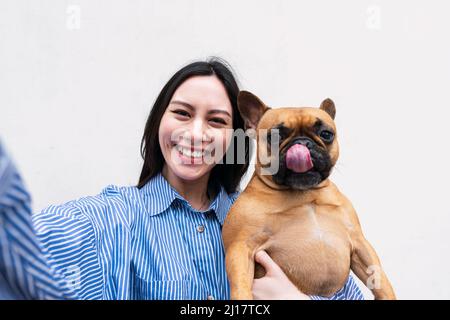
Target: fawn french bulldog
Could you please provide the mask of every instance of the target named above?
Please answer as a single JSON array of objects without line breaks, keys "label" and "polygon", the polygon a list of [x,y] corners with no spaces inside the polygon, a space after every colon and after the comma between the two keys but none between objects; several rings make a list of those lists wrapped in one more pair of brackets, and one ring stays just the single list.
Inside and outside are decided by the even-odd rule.
[{"label": "fawn french bulldog", "polygon": [[[306,107],[270,108],[251,92],[241,91],[238,97],[239,109],[248,129],[256,129],[255,136],[258,142],[255,172],[246,188],[240,195],[230,210],[224,224],[222,232],[226,255],[226,267],[231,289],[231,299],[252,299],[252,284],[254,279],[264,276],[265,270],[253,260],[257,251],[265,250],[301,292],[310,295],[331,296],[344,286],[351,270],[371,289],[376,299],[395,299],[394,291],[381,266],[378,256],[364,236],[356,213],[351,203],[328,178],[339,156],[339,149],[334,119],[336,111],[333,101],[329,99],[324,100],[319,108]],[[279,164],[271,174],[262,174],[262,170],[275,161]],[[266,161],[262,162],[259,156],[263,150],[267,153]],[[277,146],[278,152],[272,152],[271,144]],[[264,138],[262,132],[269,132]]]}]

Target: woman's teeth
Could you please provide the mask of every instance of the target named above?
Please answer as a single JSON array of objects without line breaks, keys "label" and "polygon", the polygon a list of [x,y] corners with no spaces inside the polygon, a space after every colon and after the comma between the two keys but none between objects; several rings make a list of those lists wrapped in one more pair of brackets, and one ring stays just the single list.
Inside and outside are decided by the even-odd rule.
[{"label": "woman's teeth", "polygon": [[177,145],[175,146],[178,151],[184,155],[188,157],[199,158],[201,158],[204,154],[203,152],[199,151],[192,151],[186,148],[181,147],[180,145]]}]

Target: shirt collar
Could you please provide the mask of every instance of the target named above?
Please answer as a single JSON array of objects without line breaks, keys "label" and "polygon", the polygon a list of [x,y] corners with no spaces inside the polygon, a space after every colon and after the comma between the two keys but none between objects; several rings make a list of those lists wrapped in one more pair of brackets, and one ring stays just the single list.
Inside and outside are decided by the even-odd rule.
[{"label": "shirt collar", "polygon": [[[190,208],[194,210],[186,200],[174,189],[160,172],[146,183],[141,189],[141,193],[148,199],[147,205],[147,209],[150,215],[156,215],[166,210],[172,204],[175,199],[178,199]],[[221,225],[222,225],[237,193],[228,194],[222,185],[215,198],[211,203],[209,207],[205,212],[212,210],[215,214]]]}]

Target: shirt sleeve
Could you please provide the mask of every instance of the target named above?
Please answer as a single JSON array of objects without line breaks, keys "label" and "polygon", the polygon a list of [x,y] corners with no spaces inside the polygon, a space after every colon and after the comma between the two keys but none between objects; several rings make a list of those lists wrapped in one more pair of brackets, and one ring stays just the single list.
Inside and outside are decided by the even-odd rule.
[{"label": "shirt sleeve", "polygon": [[352,275],[350,275],[344,287],[332,296],[330,297],[315,296],[313,295],[309,297],[313,300],[364,300],[364,297],[360,289],[353,278]]},{"label": "shirt sleeve", "polygon": [[77,298],[76,293],[68,287],[59,273],[49,264],[44,255],[34,232],[31,219],[31,199],[18,172],[0,141],[0,283],[0,296],[11,299],[70,299]]},{"label": "shirt sleeve", "polygon": [[229,195],[230,201],[232,206],[234,204],[236,200],[239,196],[241,192],[242,191],[236,191],[230,194]]},{"label": "shirt sleeve", "polygon": [[99,262],[96,237],[95,231],[91,222],[87,216],[82,212],[83,210],[77,205],[77,201],[72,201],[62,205],[48,207],[41,212],[33,216],[34,229],[45,257],[48,262],[52,267],[64,280],[67,287],[71,290],[76,293],[78,299],[102,299],[104,284],[102,270]]}]

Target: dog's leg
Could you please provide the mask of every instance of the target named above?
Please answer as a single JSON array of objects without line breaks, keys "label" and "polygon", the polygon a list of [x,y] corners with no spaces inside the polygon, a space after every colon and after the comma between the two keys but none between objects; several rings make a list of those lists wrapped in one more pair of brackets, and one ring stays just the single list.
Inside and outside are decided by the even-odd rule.
[{"label": "dog's leg", "polygon": [[351,269],[356,275],[372,292],[376,300],[385,299],[396,299],[394,291],[387,277],[382,268],[378,256],[373,248],[364,236],[357,214],[351,203],[343,196],[342,197],[346,209],[345,224],[347,225],[352,245],[351,260]]},{"label": "dog's leg", "polygon": [[226,252],[226,268],[231,291],[231,300],[253,300],[252,289],[254,274],[254,263],[253,250],[243,241],[234,241],[229,247]]},{"label": "dog's leg", "polygon": [[383,270],[379,259],[375,251],[368,241],[367,241],[362,234],[353,240],[353,250],[351,258],[351,269],[358,277],[372,292],[376,300],[385,299],[396,299],[396,297],[392,287],[386,275]]}]

